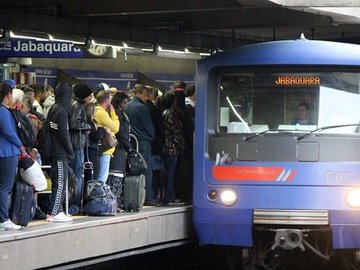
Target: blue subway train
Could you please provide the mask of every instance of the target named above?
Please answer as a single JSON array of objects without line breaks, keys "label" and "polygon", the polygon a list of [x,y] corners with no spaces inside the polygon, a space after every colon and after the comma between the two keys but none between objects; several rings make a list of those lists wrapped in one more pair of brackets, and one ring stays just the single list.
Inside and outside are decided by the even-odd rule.
[{"label": "blue subway train", "polygon": [[281,266],[283,256],[295,252],[309,252],[320,260],[328,261],[341,252],[349,252],[349,269],[359,269],[360,247],[360,45],[323,41],[313,41],[302,38],[297,40],[277,41],[250,45],[217,54],[199,61],[197,65],[196,86],[196,100],[194,176],[194,223],[199,242],[206,245],[217,245],[238,248],[243,269],[276,269]]}]

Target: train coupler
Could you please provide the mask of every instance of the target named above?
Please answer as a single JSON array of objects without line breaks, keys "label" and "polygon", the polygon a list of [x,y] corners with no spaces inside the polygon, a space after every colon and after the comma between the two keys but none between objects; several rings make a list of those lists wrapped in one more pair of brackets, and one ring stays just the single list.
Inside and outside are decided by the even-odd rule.
[{"label": "train coupler", "polygon": [[286,250],[291,250],[296,248],[300,248],[303,251],[305,251],[305,248],[303,244],[303,237],[305,236],[302,230],[296,229],[277,229],[276,232],[275,238],[275,242],[270,249],[274,250],[278,247],[279,247]]}]

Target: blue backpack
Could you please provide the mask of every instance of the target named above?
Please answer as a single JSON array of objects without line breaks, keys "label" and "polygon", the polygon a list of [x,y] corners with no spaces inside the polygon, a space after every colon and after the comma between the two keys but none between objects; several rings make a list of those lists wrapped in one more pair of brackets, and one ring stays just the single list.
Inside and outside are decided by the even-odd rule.
[{"label": "blue backpack", "polygon": [[101,181],[97,180],[89,180],[87,183],[87,188],[86,197],[89,201],[85,205],[83,211],[87,214],[91,216],[111,216],[116,215],[117,209],[117,199],[115,195],[111,192],[110,188],[106,184]]},{"label": "blue backpack", "polygon": [[38,147],[42,158],[45,163],[49,161],[50,161],[51,155],[53,148],[51,133],[50,122],[50,117],[49,117],[51,110],[50,111],[46,120],[43,124],[42,128],[39,132]]},{"label": "blue backpack", "polygon": [[108,197],[96,197],[87,202],[83,210],[84,212],[85,213],[91,216],[115,216],[117,211],[117,200],[116,198]]}]

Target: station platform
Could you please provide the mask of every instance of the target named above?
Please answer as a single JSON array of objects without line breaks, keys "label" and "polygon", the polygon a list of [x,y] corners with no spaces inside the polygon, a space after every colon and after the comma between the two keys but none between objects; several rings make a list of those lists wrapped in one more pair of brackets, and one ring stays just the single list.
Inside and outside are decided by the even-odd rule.
[{"label": "station platform", "polygon": [[194,241],[194,235],[192,225],[192,206],[168,207],[144,207],[140,212],[132,213],[119,213],[113,217],[75,216],[72,223],[49,223],[45,221],[34,221],[20,231],[0,231],[0,270],[51,269],[71,269],[129,256],[181,245]]}]

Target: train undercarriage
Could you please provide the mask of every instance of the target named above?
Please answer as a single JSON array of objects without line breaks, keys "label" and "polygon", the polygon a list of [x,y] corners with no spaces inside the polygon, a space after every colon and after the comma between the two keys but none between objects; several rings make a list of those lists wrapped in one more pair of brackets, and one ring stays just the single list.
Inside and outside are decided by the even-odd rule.
[{"label": "train undercarriage", "polygon": [[301,269],[312,270],[326,269],[327,270],[360,270],[360,249],[355,249],[333,250],[331,240],[331,232],[330,228],[324,227],[320,228],[312,227],[301,228],[281,227],[276,229],[264,226],[255,226],[253,229],[253,247],[249,248],[241,248],[231,247],[227,252],[227,262],[229,270],[297,270]]}]

